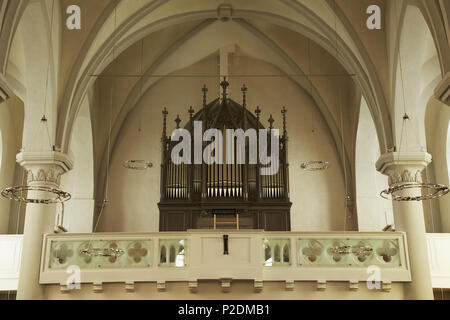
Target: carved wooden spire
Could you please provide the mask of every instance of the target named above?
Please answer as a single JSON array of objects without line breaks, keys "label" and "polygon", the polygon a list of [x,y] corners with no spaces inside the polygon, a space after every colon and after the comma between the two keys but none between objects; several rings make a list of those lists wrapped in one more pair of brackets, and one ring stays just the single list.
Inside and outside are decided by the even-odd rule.
[{"label": "carved wooden spire", "polygon": [[181,120],[178,114],[175,120],[176,124],[176,129],[179,129],[180,127]]},{"label": "carved wooden spire", "polygon": [[272,116],[272,114],[271,114],[268,120],[269,124],[269,129],[272,130],[273,128],[273,124],[275,121]]},{"label": "carved wooden spire", "polygon": [[242,102],[243,110],[243,126],[244,130],[247,130],[247,116],[246,111],[247,113],[246,106],[246,96],[247,88],[244,83],[244,85],[241,89],[243,96],[243,104]]},{"label": "carved wooden spire", "polygon": [[286,118],[287,110],[284,105],[281,111],[283,118],[283,136],[286,137],[287,135],[287,125]]},{"label": "carved wooden spire", "polygon": [[257,118],[259,122],[261,111],[259,106],[257,106],[256,110],[255,108],[255,113],[257,117]]},{"label": "carved wooden spire", "polygon": [[257,106],[257,107],[254,112],[255,112],[257,119],[257,129],[259,130],[260,117],[261,111],[261,110],[259,106]]},{"label": "carved wooden spire", "polygon": [[247,88],[245,84],[243,84],[243,87],[241,89],[243,96],[243,103],[242,105],[245,110],[246,107],[246,93],[248,89]]},{"label": "carved wooden spire", "polygon": [[223,80],[220,84],[221,88],[222,86],[222,91],[223,101],[226,101],[227,97],[227,89],[229,85],[228,81],[227,81],[225,76]]},{"label": "carved wooden spire", "polygon": [[162,112],[163,116],[163,127],[162,138],[165,140],[167,136],[167,118],[168,112],[166,108],[164,108]]},{"label": "carved wooden spire", "polygon": [[206,108],[206,97],[207,99],[206,95],[208,91],[206,84],[205,83],[202,89],[203,95],[203,107]]},{"label": "carved wooden spire", "polygon": [[195,111],[191,105],[188,111],[189,115],[190,130],[191,130],[192,133],[193,127],[193,118]]}]

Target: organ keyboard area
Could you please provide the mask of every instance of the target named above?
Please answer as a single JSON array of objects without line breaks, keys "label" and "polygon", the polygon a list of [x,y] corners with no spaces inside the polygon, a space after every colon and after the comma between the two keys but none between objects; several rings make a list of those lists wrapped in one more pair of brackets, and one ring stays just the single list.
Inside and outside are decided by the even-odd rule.
[{"label": "organ keyboard area", "polygon": [[[163,114],[161,181],[161,190],[159,206],[160,212],[160,231],[184,231],[188,229],[214,229],[214,210],[231,210],[240,215],[240,229],[259,229],[277,231],[290,231],[289,175],[287,149],[286,108],[282,108],[281,112],[283,123],[278,135],[273,131],[275,122],[272,116],[268,119],[269,125],[266,129],[260,121],[261,110],[257,107],[254,114],[248,110],[246,103],[247,87],[242,87],[243,100],[242,105],[227,97],[228,82],[224,79],[221,83],[222,97],[207,103],[207,87],[203,87],[203,106],[196,114],[192,106],[188,111],[189,119],[183,128],[190,133],[191,141],[189,148],[190,155],[184,154],[185,150],[178,152],[177,146],[182,139],[174,141],[168,136],[167,129],[168,110],[164,109]],[[215,139],[201,142],[201,163],[194,162],[195,146],[195,126],[201,125],[201,139],[207,129],[217,129],[221,134],[223,145],[211,152],[205,150]],[[242,130],[254,129],[254,136],[246,138],[245,149],[241,148],[233,136],[233,142],[227,140],[227,129]],[[262,162],[259,155],[262,151],[267,156],[276,155],[277,166],[273,162],[275,158]],[[180,125],[182,121],[178,114],[175,120],[177,130],[181,129]],[[251,159],[250,153],[257,156],[255,161]],[[266,135],[261,135],[259,130],[265,130]],[[267,150],[260,150],[262,145],[267,146]],[[180,160],[190,158],[189,163]],[[279,143],[271,144],[275,138]],[[267,139],[264,144],[261,139]],[[177,152],[172,152],[175,147]],[[262,170],[267,171],[263,175]]]}]

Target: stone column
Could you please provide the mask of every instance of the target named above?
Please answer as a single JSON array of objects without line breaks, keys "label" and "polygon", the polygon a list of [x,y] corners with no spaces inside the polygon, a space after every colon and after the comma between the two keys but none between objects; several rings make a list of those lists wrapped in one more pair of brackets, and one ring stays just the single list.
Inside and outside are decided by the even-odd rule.
[{"label": "stone column", "polygon": [[[39,277],[43,235],[47,233],[52,233],[55,225],[55,213],[61,208],[59,204],[27,204],[25,218],[22,258],[19,276],[19,283],[17,295],[17,300],[40,299],[44,299],[44,289],[39,283]],[[27,173],[27,182],[29,186],[58,187],[60,182],[60,176],[72,168],[72,162],[65,154],[58,152],[22,152],[17,155],[17,162],[24,167]],[[47,192],[35,191],[29,191],[27,198],[48,198],[55,196]]]},{"label": "stone column", "polygon": [[[412,278],[412,282],[405,285],[405,299],[434,299],[433,294],[429,264],[429,259],[426,238],[425,222],[423,212],[423,206],[421,201],[393,201],[394,218],[396,230],[406,232],[407,236],[408,248]],[[421,174],[423,169],[431,162],[431,155],[425,152],[405,153],[400,153],[394,152],[382,155],[376,164],[377,170],[389,177],[389,186],[393,186],[406,183],[422,182]],[[408,189],[397,193],[397,195],[406,196],[416,196],[420,194],[421,190]]]}]

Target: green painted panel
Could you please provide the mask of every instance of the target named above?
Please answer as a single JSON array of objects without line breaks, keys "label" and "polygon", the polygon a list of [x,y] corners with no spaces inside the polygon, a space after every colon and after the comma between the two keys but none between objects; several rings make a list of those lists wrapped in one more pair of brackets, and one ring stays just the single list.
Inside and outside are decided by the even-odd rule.
[{"label": "green painted panel", "polygon": [[[59,269],[64,269],[70,266],[75,265],[82,269],[92,269],[107,268],[111,269],[128,268],[145,268],[151,266],[151,239],[138,240],[137,239],[106,239],[84,240],[52,240],[50,247],[50,256],[48,268],[56,270]],[[96,256],[96,254],[104,254],[110,256]],[[90,252],[91,255],[85,254]]]},{"label": "green painted panel", "polygon": [[297,240],[297,248],[298,264],[307,267],[366,267],[372,265],[388,268],[395,268],[401,266],[401,262],[399,246],[399,239],[349,239],[345,238],[341,239],[302,238]]}]

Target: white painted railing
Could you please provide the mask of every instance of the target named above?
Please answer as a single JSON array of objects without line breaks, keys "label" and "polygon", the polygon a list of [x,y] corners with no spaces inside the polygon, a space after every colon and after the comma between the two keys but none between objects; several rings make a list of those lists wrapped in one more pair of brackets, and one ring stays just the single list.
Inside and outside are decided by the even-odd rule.
[{"label": "white painted railing", "polygon": [[18,286],[19,273],[22,249],[22,243],[23,235],[0,235],[0,291],[16,291]]},{"label": "white painted railing", "polygon": [[[55,258],[50,255],[50,244],[61,241],[87,243],[91,240],[95,247],[100,239],[119,241],[130,240],[136,244],[148,238],[149,252],[145,253],[146,247],[130,247],[124,254],[137,265],[131,269],[126,264],[118,264],[111,262],[106,258],[93,258],[101,263],[92,268],[81,265],[82,281],[92,281],[159,280],[163,279],[170,280],[213,278],[248,278],[296,280],[341,280],[367,277],[364,265],[344,268],[342,262],[333,264],[329,258],[316,259],[319,263],[314,267],[314,252],[324,255],[324,251],[316,247],[325,241],[325,245],[334,239],[382,239],[395,238],[400,239],[401,251],[405,253],[404,245],[406,241],[400,233],[326,233],[266,232],[256,231],[245,232],[225,231],[207,232],[192,231],[184,233],[118,234],[86,234],[46,235],[44,242],[44,257],[41,269],[41,283],[62,283],[68,276],[66,269],[69,265],[63,263],[59,269],[50,269],[50,261]],[[0,291],[17,290],[23,235],[0,235]],[[434,288],[450,288],[450,234],[433,233],[427,235],[430,266]],[[402,259],[406,264],[395,271],[391,270],[389,277],[391,281],[406,281],[410,278],[406,255]],[[179,245],[173,247],[175,251],[175,261],[170,260],[171,243],[177,243],[177,240],[186,239],[185,252],[181,251]],[[229,234],[229,255],[223,255],[223,234]],[[312,246],[306,246],[299,251],[299,245],[309,239],[319,242],[311,242]],[[279,243],[280,258],[275,258],[275,245]],[[166,261],[161,256],[161,247],[166,249]],[[289,248],[289,261],[286,261],[285,248]],[[311,264],[301,265],[300,261]],[[344,258],[349,259],[347,253]],[[105,263],[109,265],[102,268]]]},{"label": "white painted railing", "polygon": [[[348,272],[354,272],[356,268],[347,268],[347,272],[335,266],[321,267],[300,268],[295,262],[299,257],[298,251],[289,248],[289,262],[284,261],[283,250],[287,238],[291,246],[297,247],[296,239],[307,237],[311,239],[331,239],[348,235],[352,238],[377,238],[382,239],[393,233],[284,233],[256,232],[201,232],[192,231],[187,233],[160,233],[132,235],[120,234],[80,235],[47,235],[45,242],[46,247],[51,241],[64,241],[83,240],[82,243],[93,239],[95,244],[100,239],[132,239],[136,240],[149,239],[152,243],[153,253],[149,263],[151,267],[145,269],[144,273],[155,274],[154,280],[161,276],[168,281],[172,279],[187,279],[207,277],[216,278],[249,277],[253,266],[254,276],[267,279],[288,278],[303,279],[324,278],[330,280],[331,273],[336,272],[341,276],[333,275],[331,278],[338,279],[351,278]],[[17,290],[23,235],[0,235],[0,291]],[[450,288],[450,234],[427,234],[429,257],[433,288]],[[118,267],[114,273],[118,272],[123,275],[116,279],[115,275],[103,277],[99,271],[103,268],[89,269],[83,270],[82,280],[118,281],[129,278],[130,269]],[[184,237],[189,239],[191,248],[196,248],[192,253],[188,246],[186,252],[193,260],[188,264],[189,258],[179,256],[180,246],[176,247],[175,263],[170,261],[170,243]],[[65,269],[53,270],[49,269],[47,264],[42,266],[41,283],[59,283],[67,277]],[[274,256],[275,246],[267,250],[263,243],[265,239],[280,238],[284,239],[280,245],[280,261],[265,259],[266,252],[270,252]],[[229,246],[230,254],[225,257],[221,251],[223,243],[222,234],[230,234]],[[131,259],[139,259],[145,250],[138,247],[126,254],[131,254]],[[160,245],[166,247],[166,260],[161,261]],[[392,277],[392,281],[403,281],[409,277],[404,274],[399,277]],[[151,279],[147,276],[130,277],[134,279]],[[314,251],[314,244],[312,250],[304,249],[306,256]],[[258,238],[261,242],[261,252],[258,248]],[[46,254],[45,261],[49,262],[50,257]],[[366,274],[359,272],[360,276],[365,278]],[[281,268],[266,268],[271,265]],[[194,243],[200,244],[197,250]],[[96,260],[109,260],[103,257]],[[270,240],[276,245],[277,240]],[[156,272],[157,268],[165,271]],[[182,266],[180,270],[176,264]]]},{"label": "white painted railing", "polygon": [[433,288],[450,288],[450,233],[428,233],[427,237],[430,269],[432,278],[432,284]]},{"label": "white painted railing", "polygon": [[[396,232],[378,232],[374,233],[348,232],[305,233],[297,232],[266,232],[259,230],[191,230],[187,232],[171,232],[128,234],[124,233],[84,234],[53,234],[45,235],[40,277],[41,284],[65,284],[69,278],[74,279],[73,274],[74,270],[79,270],[80,283],[194,281],[199,280],[228,279],[265,281],[367,281],[373,270],[379,268],[380,281],[389,283],[411,281],[405,233]],[[84,253],[89,252],[101,253],[121,252],[118,256],[104,256],[90,257]],[[228,235],[228,254],[224,254],[224,242],[223,235]]]}]

